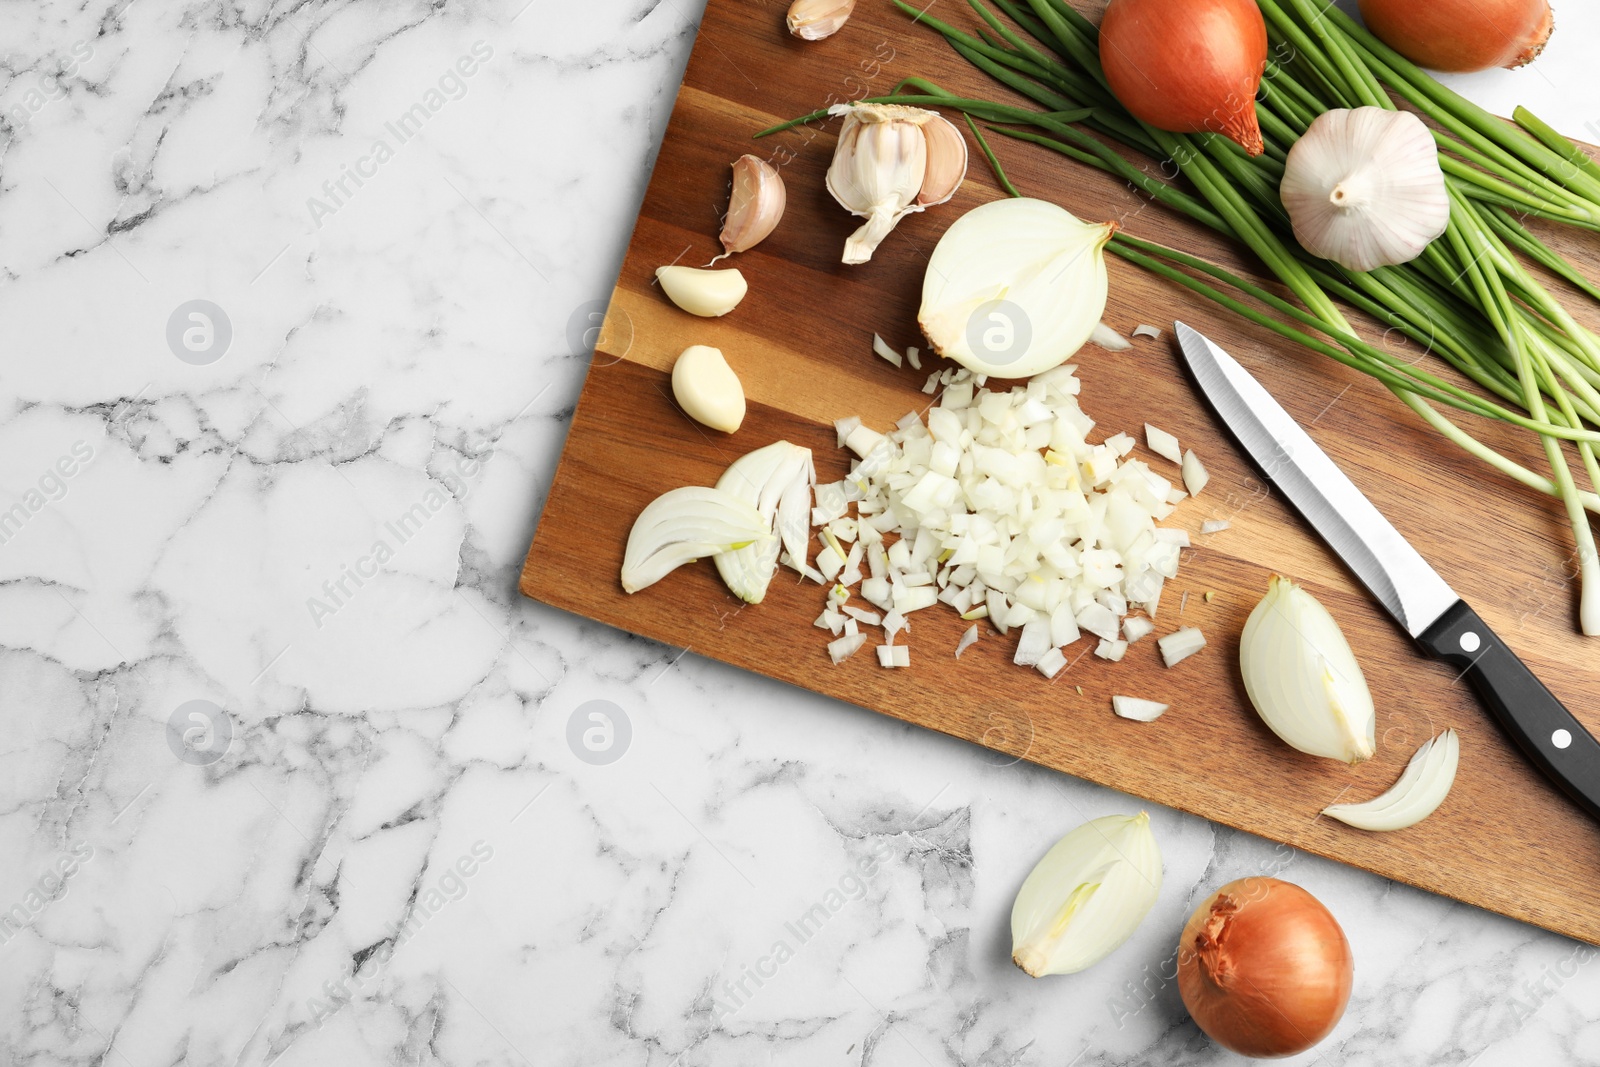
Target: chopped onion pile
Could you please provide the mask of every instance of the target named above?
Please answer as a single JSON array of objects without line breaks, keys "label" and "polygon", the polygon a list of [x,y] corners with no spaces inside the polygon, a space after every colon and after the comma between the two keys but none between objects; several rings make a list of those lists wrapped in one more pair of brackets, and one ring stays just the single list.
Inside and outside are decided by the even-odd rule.
[{"label": "chopped onion pile", "polygon": [[[1087,633],[1098,639],[1097,656],[1115,661],[1152,629],[1164,584],[1176,575],[1187,532],[1157,526],[1187,494],[1130,454],[1137,442],[1124,433],[1092,445],[1086,438],[1096,425],[1076,403],[1081,384],[1070,367],[1062,365],[1004,393],[983,389],[984,379],[960,368],[932,374],[925,392],[943,392],[924,418],[911,412],[885,435],[850,417],[836,423],[839,444],[857,456],[847,479],[817,486],[811,519],[823,543],[813,566],[785,552],[784,563],[830,585],[829,606],[816,624],[840,635],[848,624],[874,625],[867,612],[843,606],[855,594],[883,615],[888,648],[909,614],[942,602],[972,622],[986,617],[998,632],[1021,631],[1013,662],[1054,678],[1069,662],[1060,650]],[[861,646],[841,639],[829,646],[836,663]],[[894,653],[879,649],[883,666],[907,666],[904,648]],[[962,639],[957,656],[978,638],[975,627]]]}]

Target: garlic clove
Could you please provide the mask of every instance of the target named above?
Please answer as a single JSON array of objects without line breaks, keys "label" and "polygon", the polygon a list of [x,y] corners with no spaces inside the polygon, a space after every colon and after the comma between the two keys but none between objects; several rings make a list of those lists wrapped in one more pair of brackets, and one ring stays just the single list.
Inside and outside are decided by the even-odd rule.
[{"label": "garlic clove", "polygon": [[826,188],[841,206],[868,221],[847,240],[842,262],[849,264],[866,263],[880,243],[904,216],[923,209],[917,202],[926,175],[927,140],[920,126],[932,113],[915,108],[898,105],[859,104],[834,106],[829,113],[845,117],[826,179]]},{"label": "garlic clove", "polygon": [[719,317],[731,311],[742,301],[748,290],[747,284],[741,272],[735,268],[712,270],[673,265],[658,268],[656,272],[657,279],[668,298],[681,309],[700,317]]},{"label": "garlic clove", "polygon": [[1450,214],[1449,196],[1432,133],[1417,115],[1374,107],[1329,110],[1316,119],[1288,153],[1280,194],[1300,244],[1307,250],[1353,270],[1365,271],[1412,261],[1446,230]]},{"label": "garlic clove", "polygon": [[935,351],[977,373],[1009,379],[1030,377],[1061,365],[1087,342],[1101,321],[1109,287],[1103,251],[1117,225],[1085,223],[1054,204],[1030,198],[1010,198],[981,205],[960,217],[939,240],[926,270],[918,322]]},{"label": "garlic clove", "polygon": [[811,488],[816,479],[811,451],[782,440],[747,454],[728,467],[715,487],[754,507],[776,530],[778,538],[716,554],[713,558],[725,583],[734,594],[751,604],[760,603],[778,564],[780,545],[795,559],[804,559],[809,545]]},{"label": "garlic clove", "polygon": [[1459,741],[1455,730],[1447,730],[1423,744],[1408,763],[1407,768],[1395,785],[1373,800],[1358,804],[1333,805],[1323,810],[1324,814],[1358,828],[1373,831],[1392,831],[1414,825],[1430,815],[1443,803],[1453,785],[1459,763]]},{"label": "garlic clove", "polygon": [[741,383],[719,349],[696,344],[684,350],[675,362],[672,373],[672,385],[674,396],[687,414],[696,421],[711,428],[730,434],[738,431],[746,411],[746,402]]},{"label": "garlic clove", "polygon": [[794,0],[787,12],[786,23],[789,33],[794,36],[806,40],[819,40],[830,36],[841,28],[853,12],[857,0]]},{"label": "garlic clove", "polygon": [[1302,752],[1353,764],[1371,758],[1375,751],[1375,708],[1361,668],[1335,620],[1315,597],[1286,578],[1273,575],[1267,593],[1248,617],[1240,640],[1240,667],[1247,695],[1265,724],[1285,743]]},{"label": "garlic clove", "polygon": [[753,155],[746,154],[733,163],[732,190],[729,207],[719,239],[727,253],[744,252],[755,246],[771,234],[781,219],[786,206],[786,188],[778,171],[768,163]]},{"label": "garlic clove", "polygon": [[689,486],[671,490],[648,504],[641,512],[630,531],[621,572],[621,585],[630,595],[652,585],[685,562],[748,545],[758,545],[771,537],[769,523],[755,508],[727,492],[713,488]]},{"label": "garlic clove", "polygon": [[923,182],[917,196],[917,203],[924,207],[937,206],[951,199],[964,181],[968,166],[968,148],[964,137],[954,125],[937,113],[930,113],[931,117],[920,126],[926,141],[926,164]]},{"label": "garlic clove", "polygon": [[1030,872],[1017,894],[1011,916],[1014,962],[1032,977],[1079,972],[1110,954],[1130,937],[1157,899],[1162,881],[1162,859],[1145,812],[1134,816],[1106,816],[1087,822],[1059,840]]}]

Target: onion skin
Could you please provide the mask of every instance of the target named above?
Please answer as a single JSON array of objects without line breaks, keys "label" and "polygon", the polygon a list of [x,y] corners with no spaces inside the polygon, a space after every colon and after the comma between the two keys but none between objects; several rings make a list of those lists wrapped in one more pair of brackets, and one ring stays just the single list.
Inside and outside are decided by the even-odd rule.
[{"label": "onion skin", "polygon": [[1226,884],[1198,907],[1186,924],[1179,943],[1178,982],[1183,1001],[1198,1025],[1215,1043],[1247,1057],[1274,1058],[1303,1052],[1328,1035],[1343,1016],[1352,989],[1353,963],[1348,942],[1336,919],[1315,897],[1297,885],[1266,877],[1249,877]]},{"label": "onion skin", "polygon": [[1367,27],[1381,40],[1413,62],[1441,72],[1466,73],[1501,67],[1513,69],[1529,64],[1542,52],[1554,29],[1554,19],[1548,0],[1359,0],[1360,12]]},{"label": "onion skin", "polygon": [[1108,83],[1119,101],[1137,118],[1160,129],[1180,133],[1215,132],[1231,138],[1254,156],[1262,154],[1264,147],[1254,101],[1266,65],[1268,41],[1263,17],[1254,0],[1111,0],[1100,30],[1100,58]]}]

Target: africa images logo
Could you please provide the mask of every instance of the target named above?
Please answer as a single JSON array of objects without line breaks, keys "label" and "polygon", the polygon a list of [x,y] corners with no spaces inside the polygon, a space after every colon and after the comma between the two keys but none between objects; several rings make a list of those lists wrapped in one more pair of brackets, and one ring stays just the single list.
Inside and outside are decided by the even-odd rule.
[{"label": "africa images logo", "polygon": [[385,134],[375,138],[368,151],[349,164],[341,164],[338,175],[322,182],[321,197],[308,197],[306,204],[314,229],[320,229],[325,218],[337,214],[367,182],[376,177],[381,167],[394,159],[399,149],[420,134],[424,126],[450,102],[462,99],[468,93],[468,82],[494,55],[493,47],[479,39],[472,44],[469,53],[458,57],[412,105],[393,119],[384,123]]}]

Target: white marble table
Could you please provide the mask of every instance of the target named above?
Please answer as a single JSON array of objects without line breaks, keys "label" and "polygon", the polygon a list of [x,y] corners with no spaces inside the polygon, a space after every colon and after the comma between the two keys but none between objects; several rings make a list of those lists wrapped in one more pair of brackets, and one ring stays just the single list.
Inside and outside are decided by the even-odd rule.
[{"label": "white marble table", "polygon": [[[1228,1062],[1187,1020],[1164,967],[1183,916],[1209,887],[1245,874],[1276,873],[1308,886],[1343,919],[1359,963],[1351,1011],[1320,1052],[1328,1064],[1600,1063],[1600,970],[1574,942],[1162,809],[1151,811],[1167,860],[1162,899],[1134,941],[1090,973],[1034,982],[1008,964],[1006,918],[1016,883],[1048,842],[1089,815],[1134,810],[1136,801],[533,605],[514,584],[583,376],[583,316],[611,285],[694,32],[701,0],[299,3],[10,3],[0,14],[0,324],[0,507],[9,509],[0,548],[0,1065],[711,1064],[1178,1064]],[[1559,41],[1535,71],[1461,83],[1491,107],[1526,101],[1572,133],[1600,138],[1594,6],[1566,0]],[[568,747],[569,717],[596,699],[623,709],[632,731],[620,760],[593,766]],[[821,901],[838,907],[803,943],[786,924]],[[852,880],[855,861],[881,856],[871,878]]]}]

